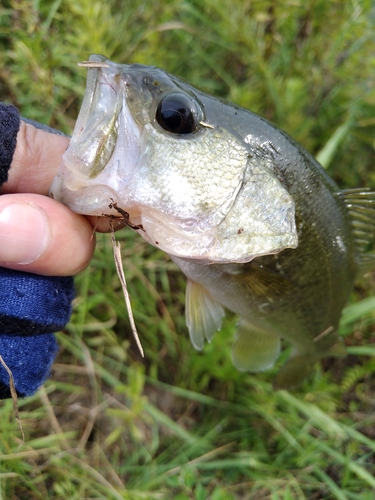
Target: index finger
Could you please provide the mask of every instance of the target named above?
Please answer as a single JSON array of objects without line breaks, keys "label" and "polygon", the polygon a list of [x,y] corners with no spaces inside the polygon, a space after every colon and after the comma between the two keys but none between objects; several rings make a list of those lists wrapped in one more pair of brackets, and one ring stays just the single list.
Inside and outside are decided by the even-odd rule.
[{"label": "index finger", "polygon": [[61,158],[69,143],[69,138],[61,135],[52,134],[21,121],[19,130],[17,136],[17,145],[14,155],[7,182],[1,187],[1,193],[5,194],[16,193],[32,193],[46,195],[48,194],[48,190],[61,162]]}]

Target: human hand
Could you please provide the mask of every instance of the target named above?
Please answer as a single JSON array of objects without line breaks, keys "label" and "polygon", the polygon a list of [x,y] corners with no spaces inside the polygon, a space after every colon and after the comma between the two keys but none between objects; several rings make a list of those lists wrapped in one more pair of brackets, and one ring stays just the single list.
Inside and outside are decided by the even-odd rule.
[{"label": "human hand", "polygon": [[[14,386],[19,396],[31,396],[49,376],[51,367],[58,350],[58,345],[52,332],[62,329],[69,319],[71,311],[71,302],[74,296],[73,279],[68,275],[77,273],[87,266],[93,254],[95,242],[92,224],[84,217],[73,213],[64,206],[47,196],[48,189],[61,161],[61,157],[69,142],[68,138],[43,131],[21,121],[16,146],[7,181],[0,189],[0,384],[0,399],[11,397],[11,381],[7,368],[11,371],[14,381]],[[3,163],[7,164],[0,148],[0,181],[4,180]]]},{"label": "human hand", "polygon": [[46,196],[53,178],[61,162],[61,157],[68,145],[69,138],[45,132],[21,121],[20,129],[17,136],[17,145],[9,172],[8,180],[0,189],[1,194],[0,199],[0,266],[43,275],[64,276],[76,274],[87,266],[91,259],[95,244],[92,225],[86,217],[75,214],[58,202]]}]

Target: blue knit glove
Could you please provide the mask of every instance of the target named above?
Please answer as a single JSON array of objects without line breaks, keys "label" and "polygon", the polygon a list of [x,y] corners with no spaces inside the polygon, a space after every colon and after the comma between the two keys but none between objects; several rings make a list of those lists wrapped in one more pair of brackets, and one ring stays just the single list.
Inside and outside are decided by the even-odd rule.
[{"label": "blue knit glove", "polygon": [[[45,381],[50,375],[50,369],[58,350],[58,345],[52,332],[62,329],[69,320],[71,312],[71,302],[74,296],[73,277],[46,277],[23,272],[10,270],[0,267],[0,354],[7,366],[12,372],[17,393],[21,397],[32,395]],[[0,103],[0,185],[6,181],[16,144],[16,139],[20,123],[20,118],[17,110],[12,106],[7,106]],[[8,371],[0,364],[0,399],[11,397]],[[59,133],[34,121],[33,125],[50,132]]]},{"label": "blue knit glove", "polygon": [[[18,396],[30,396],[43,384],[50,374],[51,366],[58,351],[58,346],[53,333],[49,333],[63,328],[69,320],[71,312],[71,302],[74,297],[73,277],[48,277],[0,268],[0,353],[8,367],[12,372]],[[0,365],[0,398],[10,397],[9,382],[9,376],[4,367]]]}]

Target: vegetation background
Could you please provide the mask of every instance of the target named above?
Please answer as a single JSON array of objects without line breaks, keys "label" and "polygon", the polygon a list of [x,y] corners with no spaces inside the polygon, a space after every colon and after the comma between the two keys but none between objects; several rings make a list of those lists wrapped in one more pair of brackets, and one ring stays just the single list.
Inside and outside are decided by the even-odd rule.
[{"label": "vegetation background", "polygon": [[[184,278],[168,258],[128,230],[121,233],[124,265],[136,321],[147,358],[141,360],[132,338],[108,238],[100,235],[96,255],[89,269],[76,278],[77,295],[71,324],[57,336],[61,346],[51,380],[33,397],[19,402],[26,439],[23,445],[10,400],[0,403],[0,500],[70,499],[282,500],[297,499],[374,500],[375,491],[375,314],[375,274],[359,281],[344,312],[340,328],[349,350],[347,360],[329,359],[318,365],[309,379],[296,392],[273,391],[272,377],[289,354],[288,345],[275,369],[259,375],[239,374],[231,365],[229,353],[236,318],[227,318],[223,329],[202,352],[196,352],[190,344],[184,321]],[[232,100],[275,122],[319,158],[341,187],[375,186],[374,152],[375,122],[375,6],[371,0],[167,0],[51,0],[4,0],[0,5],[0,99],[17,104],[23,115],[71,133],[84,94],[86,71],[75,64],[99,52],[120,63],[140,63],[159,66],[210,93]]]}]

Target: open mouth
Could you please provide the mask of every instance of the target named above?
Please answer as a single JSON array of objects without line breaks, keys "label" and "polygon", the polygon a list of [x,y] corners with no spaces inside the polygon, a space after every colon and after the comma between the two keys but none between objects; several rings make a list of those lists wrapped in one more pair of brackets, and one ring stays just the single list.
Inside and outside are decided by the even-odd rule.
[{"label": "open mouth", "polygon": [[50,188],[50,196],[66,205],[74,212],[87,215],[118,215],[115,209],[110,207],[111,203],[115,203],[119,206],[128,205],[127,199],[128,184],[139,155],[139,139],[140,131],[134,121],[126,103],[126,93],[116,65],[99,56],[90,56],[90,62],[86,64],[89,68],[85,95],[70,144],[63,157],[63,162]]},{"label": "open mouth", "polygon": [[80,214],[101,216],[104,215],[119,215],[115,208],[109,206],[114,203],[119,203],[116,192],[108,186],[98,184],[92,185],[85,185],[80,181],[65,167],[55,178],[50,189],[50,196],[67,206],[73,211]]}]

